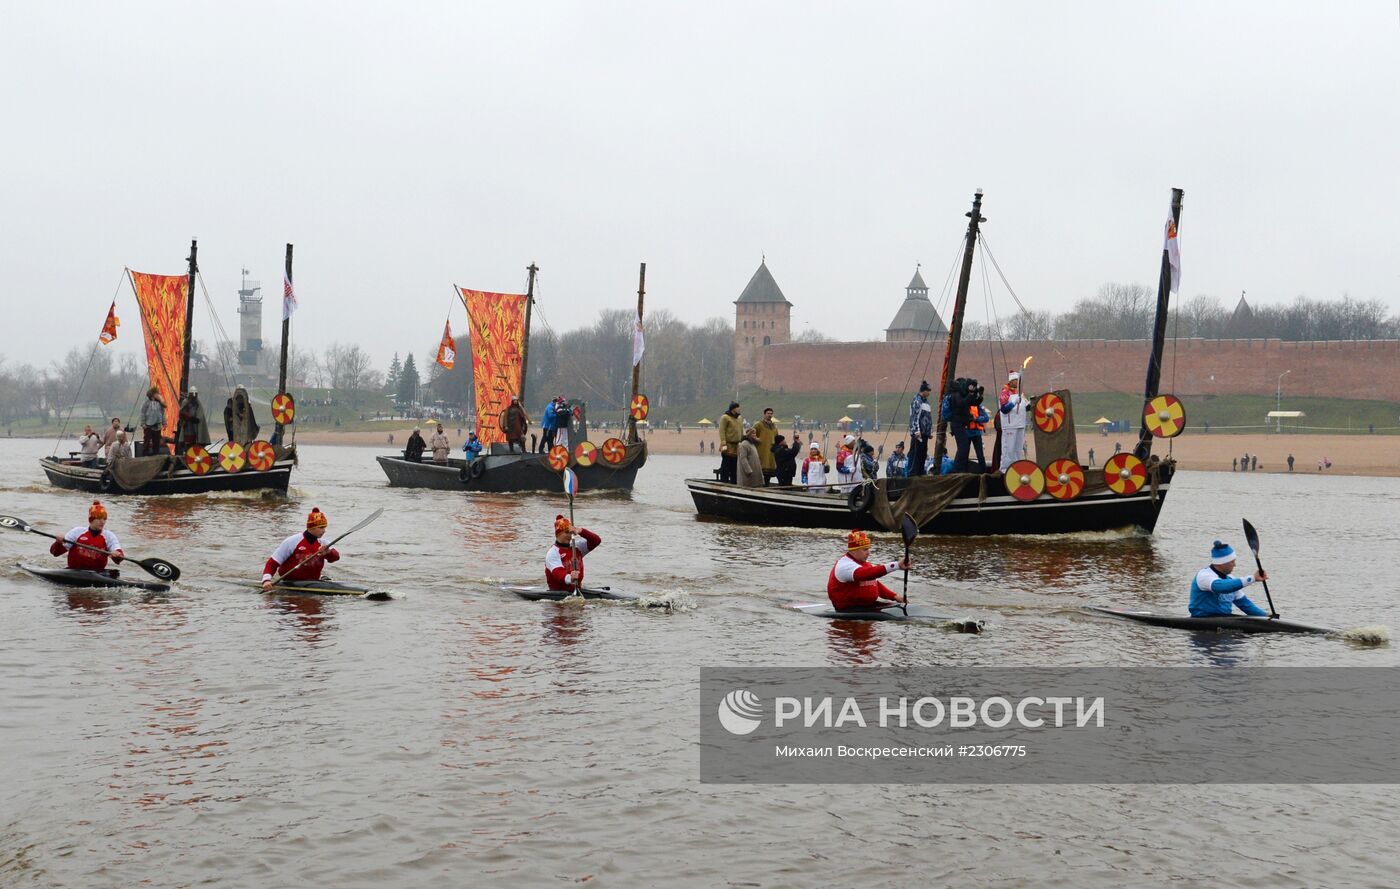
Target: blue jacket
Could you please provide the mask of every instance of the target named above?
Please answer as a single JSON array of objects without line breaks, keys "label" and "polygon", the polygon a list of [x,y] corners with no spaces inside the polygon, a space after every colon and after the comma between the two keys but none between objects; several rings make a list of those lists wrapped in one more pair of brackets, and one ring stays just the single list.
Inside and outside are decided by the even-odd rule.
[{"label": "blue jacket", "polygon": [[557,420],[555,412],[555,404],[551,401],[546,406],[541,415],[541,427],[542,431],[552,430],[557,428]]},{"label": "blue jacket", "polygon": [[886,460],[886,473],[888,478],[899,478],[907,476],[907,468],[908,460],[907,455],[893,454]]},{"label": "blue jacket", "polygon": [[463,448],[465,459],[469,461],[476,459],[480,454],[483,448],[481,440],[473,440],[469,438],[464,444]]},{"label": "blue jacket", "polygon": [[932,408],[927,399],[917,393],[911,401],[909,427],[911,435],[916,434],[922,434],[926,436],[931,436],[933,432],[933,419]]},{"label": "blue jacket", "polygon": [[1237,605],[1245,614],[1256,616],[1268,616],[1266,612],[1246,597],[1241,590],[1254,582],[1252,576],[1242,579],[1231,576],[1222,577],[1210,566],[1200,570],[1191,583],[1189,609],[1192,617],[1229,616]]}]

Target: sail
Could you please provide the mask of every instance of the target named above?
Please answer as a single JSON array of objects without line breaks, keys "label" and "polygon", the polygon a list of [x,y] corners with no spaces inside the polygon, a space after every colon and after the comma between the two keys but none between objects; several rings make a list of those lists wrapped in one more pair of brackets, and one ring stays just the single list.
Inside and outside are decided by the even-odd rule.
[{"label": "sail", "polygon": [[505,294],[468,290],[458,287],[458,293],[467,311],[472,351],[472,367],[475,391],[477,417],[476,432],[485,446],[506,441],[500,426],[500,417],[510,403],[512,397],[521,395],[523,388],[522,371],[526,337],[525,320],[528,297],[523,294]]},{"label": "sail", "polygon": [[175,276],[147,274],[128,270],[140,310],[148,364],[150,384],[158,389],[166,409],[166,422],[163,432],[164,437],[173,438],[178,420],[178,390],[183,361],[184,340],[187,318],[188,277],[184,274]]}]

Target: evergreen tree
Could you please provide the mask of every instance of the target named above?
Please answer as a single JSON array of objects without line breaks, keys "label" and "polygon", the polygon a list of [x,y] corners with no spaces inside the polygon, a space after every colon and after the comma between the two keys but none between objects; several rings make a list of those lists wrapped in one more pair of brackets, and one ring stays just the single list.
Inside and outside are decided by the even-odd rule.
[{"label": "evergreen tree", "polygon": [[396,352],[390,365],[385,380],[385,394],[397,397],[399,377],[402,371],[402,366],[397,352]]},{"label": "evergreen tree", "polygon": [[409,353],[402,365],[397,377],[396,404],[402,407],[406,407],[412,404],[419,387],[420,379],[412,353]]}]

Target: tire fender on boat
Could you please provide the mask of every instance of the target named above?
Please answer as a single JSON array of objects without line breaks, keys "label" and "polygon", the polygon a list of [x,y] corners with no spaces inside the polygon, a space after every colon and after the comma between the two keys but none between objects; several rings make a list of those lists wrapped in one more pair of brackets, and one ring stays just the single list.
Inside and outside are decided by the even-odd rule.
[{"label": "tire fender on boat", "polygon": [[109,470],[104,469],[99,478],[99,488],[101,492],[106,493],[111,491],[114,483],[114,479]]},{"label": "tire fender on boat", "polygon": [[868,511],[873,504],[875,495],[875,486],[871,484],[861,484],[852,488],[848,494],[847,501],[848,507],[851,512],[857,514],[862,514]]},{"label": "tire fender on boat", "polygon": [[464,463],[459,474],[461,481],[465,482],[480,479],[486,471],[485,460],[481,458]]}]

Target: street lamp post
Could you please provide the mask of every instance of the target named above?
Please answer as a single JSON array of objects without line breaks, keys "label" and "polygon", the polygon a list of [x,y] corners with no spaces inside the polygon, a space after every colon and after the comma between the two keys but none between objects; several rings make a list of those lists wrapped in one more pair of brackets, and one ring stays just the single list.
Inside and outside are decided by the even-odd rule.
[{"label": "street lamp post", "polygon": [[880,378],[875,385],[875,431],[879,432],[880,426],[879,393],[879,384],[888,379],[888,376]]},{"label": "street lamp post", "polygon": [[1291,369],[1283,372],[1282,374],[1278,375],[1276,393],[1276,433],[1281,433],[1281,383],[1284,376],[1291,372]]}]

